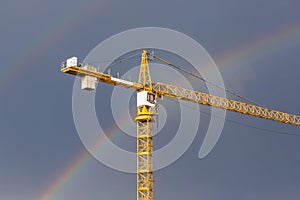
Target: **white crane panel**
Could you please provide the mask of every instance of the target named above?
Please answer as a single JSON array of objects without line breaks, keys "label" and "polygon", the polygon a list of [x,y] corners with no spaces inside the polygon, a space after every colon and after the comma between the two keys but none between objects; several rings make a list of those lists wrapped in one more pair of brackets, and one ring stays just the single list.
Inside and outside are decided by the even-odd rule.
[{"label": "white crane panel", "polygon": [[155,94],[151,93],[152,92],[143,91],[142,92],[138,92],[137,95],[137,107],[145,105],[147,106],[154,107],[156,103],[155,98]]},{"label": "white crane panel", "polygon": [[78,58],[76,57],[72,57],[66,60],[66,67],[77,66],[78,66]]},{"label": "white crane panel", "polygon": [[[91,90],[95,90],[96,89],[97,79],[96,77],[86,75],[82,75],[84,76],[81,76],[81,89],[91,91]],[[89,70],[95,71],[96,70],[95,67],[87,65],[84,65],[83,68]]]},{"label": "white crane panel", "polygon": [[133,82],[128,81],[117,78],[111,77],[111,80],[116,82],[119,83],[129,86],[133,86],[134,85]]}]

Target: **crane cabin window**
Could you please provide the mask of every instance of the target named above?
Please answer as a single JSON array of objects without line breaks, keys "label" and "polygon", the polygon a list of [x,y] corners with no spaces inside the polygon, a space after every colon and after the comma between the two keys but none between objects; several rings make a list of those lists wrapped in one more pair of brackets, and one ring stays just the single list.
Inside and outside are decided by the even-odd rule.
[{"label": "crane cabin window", "polygon": [[148,92],[147,95],[147,101],[151,103],[151,104],[155,104],[155,94],[153,93]]}]

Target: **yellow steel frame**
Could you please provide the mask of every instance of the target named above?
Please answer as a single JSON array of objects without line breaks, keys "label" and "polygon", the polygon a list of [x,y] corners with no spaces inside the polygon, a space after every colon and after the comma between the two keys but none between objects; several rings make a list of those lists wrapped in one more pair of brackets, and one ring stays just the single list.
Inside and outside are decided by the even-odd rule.
[{"label": "yellow steel frame", "polygon": [[[142,84],[133,82],[129,85],[121,82],[117,82],[111,79],[112,77],[108,74],[103,73],[85,69],[77,66],[70,66],[72,67],[62,68],[61,72],[79,76],[83,75],[87,75],[91,76],[96,77],[99,82],[105,82],[105,83],[119,86],[138,91],[146,90],[155,93],[157,96],[162,97],[164,96],[172,98],[176,98],[204,105],[211,106],[223,109],[253,116],[262,118],[293,125],[300,126],[300,116],[270,109],[263,107],[249,104],[212,95],[171,85],[163,83],[157,83],[152,87],[151,81],[149,83],[152,89],[144,86],[147,84]],[[145,72],[149,70],[144,70]]]},{"label": "yellow steel frame", "polygon": [[152,107],[142,106],[138,108],[138,113],[136,118],[137,126],[137,200],[153,200],[154,179],[153,176],[153,158],[152,156],[153,152],[152,126],[153,127]]},{"label": "yellow steel frame", "polygon": [[149,70],[148,63],[147,52],[146,50],[142,50],[142,56],[140,70],[139,76],[138,83],[144,86],[144,90],[151,91],[152,91],[152,82],[150,72],[150,68]]},{"label": "yellow steel frame", "polygon": [[111,76],[111,75],[100,72],[95,71],[87,69],[77,66],[72,66],[64,68],[63,69],[62,67],[61,72],[77,76],[87,75],[89,76],[96,77],[97,79],[97,81],[102,82],[113,85],[117,85],[123,87],[134,90],[139,90],[143,89],[143,86],[140,84],[133,82],[132,83],[134,84],[130,85],[125,83],[119,82],[114,81]]},{"label": "yellow steel frame", "polygon": [[300,126],[300,116],[295,115],[282,112],[263,107],[258,106],[232,100],[196,91],[190,90],[183,88],[167,84],[162,83],[158,83],[153,87],[153,91],[160,96],[164,96],[173,97],[184,100],[194,102],[199,104],[211,106],[227,110],[262,118],[293,125]]},{"label": "yellow steel frame", "polygon": [[[153,157],[152,159],[153,149],[152,129],[153,125],[153,108],[149,106],[144,105],[137,107],[137,114],[136,118],[137,126],[137,200],[154,200],[153,191],[154,187],[153,166]],[[139,76],[138,83],[143,86],[143,91],[152,91],[152,82],[149,69],[147,55],[147,51],[143,49],[142,53],[142,57]]]},{"label": "yellow steel frame", "polygon": [[[262,118],[293,125],[300,126],[300,116],[286,113],[266,108],[212,95],[171,85],[162,83],[156,83],[153,87],[148,64],[147,51],[143,49],[139,78],[138,83],[125,81],[116,81],[116,79],[107,74],[82,68],[77,66],[66,67],[61,69],[61,72],[79,76],[86,75],[96,77],[99,82],[105,82],[105,83],[119,86],[138,91],[147,91],[155,93],[157,97],[162,97],[164,96],[172,98],[176,98],[204,105],[211,106],[227,110]],[[136,123],[137,121],[137,200],[153,200],[154,179],[153,176],[153,142],[152,138],[153,116],[155,113],[152,107],[146,106],[139,106],[137,109]],[[166,63],[167,61],[158,58]]]}]

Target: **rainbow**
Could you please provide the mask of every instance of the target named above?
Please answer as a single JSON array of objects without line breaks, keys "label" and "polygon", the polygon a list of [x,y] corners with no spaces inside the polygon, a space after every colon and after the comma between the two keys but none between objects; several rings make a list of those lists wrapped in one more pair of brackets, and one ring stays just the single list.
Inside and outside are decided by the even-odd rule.
[{"label": "rainbow", "polygon": [[[222,67],[231,65],[232,63],[246,62],[269,53],[271,51],[278,48],[287,47],[300,38],[300,24],[294,24],[289,26],[273,31],[263,36],[252,40],[240,45],[227,53],[222,55],[215,59],[218,65]],[[64,188],[80,171],[82,169],[87,165],[92,158],[89,153],[85,151],[77,156],[76,155],[75,159],[66,166],[52,183],[46,186],[46,188],[42,194],[37,200],[54,200],[57,195],[62,192]],[[109,138],[111,138],[118,134],[121,131],[118,129],[111,129]],[[96,146],[99,148],[103,148],[105,145],[100,142]]]},{"label": "rainbow", "polygon": [[[86,150],[77,155],[70,163],[70,164],[63,169],[59,174],[55,180],[50,183],[45,189],[42,193],[43,194],[36,199],[37,200],[54,200],[57,195],[61,192],[66,185],[72,181],[72,178],[79,174],[79,173],[93,158],[91,154]],[[107,134],[107,137],[112,141],[117,135],[122,133],[119,128],[118,126],[112,125],[109,129],[109,134]],[[101,141],[96,141],[92,148],[94,151],[98,151],[105,148],[106,143],[105,143]],[[119,122],[125,126],[129,126],[128,120],[128,116],[122,116],[123,121]]]},{"label": "rainbow", "polygon": [[249,61],[260,58],[279,50],[283,50],[300,41],[300,24],[291,24],[291,25],[272,31],[267,34],[261,36],[248,41],[237,46],[226,53],[217,57],[215,60],[218,66],[223,67],[228,67],[235,63],[239,64],[243,63],[247,63]]},{"label": "rainbow", "polygon": [[78,155],[66,168],[62,170],[55,180],[48,186],[47,185],[46,189],[41,196],[36,199],[39,200],[50,200],[54,199],[57,194],[64,188],[63,186],[69,184],[67,183],[71,181],[71,177],[74,177],[81,169],[82,168],[89,162],[90,158],[91,157],[89,153],[85,151],[84,151]]},{"label": "rainbow", "polygon": [[59,41],[61,41],[68,32],[72,30],[77,29],[79,24],[83,24],[85,20],[93,15],[97,10],[97,8],[104,8],[106,4],[108,4],[110,0],[101,0],[90,3],[83,1],[76,6],[78,7],[65,11],[62,15],[59,21],[54,21],[46,25],[48,28],[38,37],[24,49],[21,48],[17,50],[15,54],[11,56],[11,61],[7,66],[0,69],[0,86],[2,87],[14,77],[22,74],[22,70],[28,70],[31,65],[32,68],[35,59],[44,52],[44,50],[52,46],[59,46]]}]

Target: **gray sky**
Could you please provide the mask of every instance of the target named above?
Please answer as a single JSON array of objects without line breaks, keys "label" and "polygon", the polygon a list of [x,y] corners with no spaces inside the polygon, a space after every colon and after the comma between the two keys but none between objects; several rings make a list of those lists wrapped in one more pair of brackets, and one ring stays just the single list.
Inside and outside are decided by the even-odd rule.
[{"label": "gray sky", "polygon": [[[82,59],[99,43],[108,37],[131,28],[150,26],[170,28],[185,33],[204,46],[215,61],[219,68],[227,88],[246,96],[268,107],[300,115],[299,98],[299,81],[300,23],[299,2],[294,0],[241,1],[235,0],[187,1],[117,1],[113,0],[97,1],[43,1],[31,0],[25,1],[3,0],[0,7],[1,43],[0,93],[1,97],[0,112],[0,159],[0,199],[9,200],[36,200],[125,199],[135,199],[135,175],[118,172],[107,167],[91,157],[65,182],[60,182],[59,190],[52,190],[66,171],[79,156],[87,153],[77,134],[72,115],[72,90],[74,78],[59,72],[60,62],[70,56],[75,55]],[[272,130],[300,135],[299,128],[233,113],[227,113],[227,119],[261,129],[242,126],[227,120],[220,140],[206,159],[199,160],[197,155],[208,124],[208,116],[203,115],[198,134],[190,149],[177,161],[169,167],[155,173],[155,199],[163,199],[252,200],[294,200],[299,199],[300,192],[300,136],[277,134],[262,129]],[[109,97],[99,95],[97,109],[111,115],[104,104],[110,101]],[[120,135],[116,140],[121,146],[135,145],[135,140]],[[167,126],[162,133],[159,146],[172,139],[167,133],[171,131],[171,126]],[[112,87],[105,85],[103,91],[109,94]],[[112,123],[107,119],[103,119],[105,123]],[[163,102],[173,108],[171,103]]]}]

